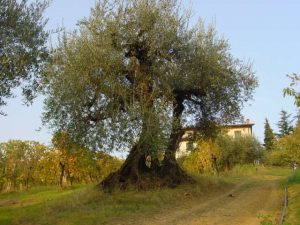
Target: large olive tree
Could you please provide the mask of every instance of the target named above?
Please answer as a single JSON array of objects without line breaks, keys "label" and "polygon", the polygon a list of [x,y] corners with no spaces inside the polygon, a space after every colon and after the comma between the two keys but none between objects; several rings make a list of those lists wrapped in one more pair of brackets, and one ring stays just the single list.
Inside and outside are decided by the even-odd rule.
[{"label": "large olive tree", "polygon": [[56,130],[62,130],[69,133],[75,140],[97,149],[118,150],[129,150],[128,156],[120,170],[110,175],[102,183],[103,187],[112,188],[117,187],[126,188],[130,186],[141,187],[171,185],[192,181],[180,168],[175,159],[175,153],[183,132],[182,128],[187,124],[197,126],[205,135],[213,131],[216,124],[225,123],[239,118],[241,108],[244,102],[252,97],[252,92],[257,83],[249,65],[245,65],[230,55],[227,41],[219,37],[211,26],[207,30],[201,21],[193,27],[189,25],[187,17],[176,0],[120,0],[110,1],[100,0],[93,9],[89,18],[80,22],[79,31],[61,36],[59,45],[53,52],[44,81],[47,98],[45,104],[44,122]]}]

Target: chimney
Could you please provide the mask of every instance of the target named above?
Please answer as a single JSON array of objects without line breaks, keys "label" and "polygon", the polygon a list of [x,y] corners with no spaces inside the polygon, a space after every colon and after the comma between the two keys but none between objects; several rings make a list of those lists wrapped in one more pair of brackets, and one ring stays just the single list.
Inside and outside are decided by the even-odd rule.
[{"label": "chimney", "polygon": [[248,117],[246,120],[246,124],[250,124],[250,119]]}]

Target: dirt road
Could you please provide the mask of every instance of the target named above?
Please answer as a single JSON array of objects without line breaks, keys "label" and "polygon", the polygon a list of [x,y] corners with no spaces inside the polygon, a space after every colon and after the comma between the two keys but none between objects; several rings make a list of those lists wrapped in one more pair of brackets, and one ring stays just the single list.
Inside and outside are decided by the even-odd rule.
[{"label": "dirt road", "polygon": [[273,176],[265,176],[257,178],[250,178],[238,184],[232,189],[224,193],[220,193],[216,195],[195,199],[183,203],[175,208],[170,209],[157,214],[150,218],[136,219],[129,224],[160,225],[240,225],[259,225],[262,220],[256,216],[259,215],[271,216],[274,220],[275,224],[277,224],[282,206],[283,192],[279,185],[279,177]]}]

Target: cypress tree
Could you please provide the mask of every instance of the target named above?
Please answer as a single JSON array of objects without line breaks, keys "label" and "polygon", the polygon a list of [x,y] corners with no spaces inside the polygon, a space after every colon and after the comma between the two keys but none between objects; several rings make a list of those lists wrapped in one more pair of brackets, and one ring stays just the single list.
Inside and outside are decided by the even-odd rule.
[{"label": "cypress tree", "polygon": [[293,132],[293,127],[292,125],[293,119],[290,119],[291,115],[292,114],[288,114],[285,110],[281,110],[280,115],[281,116],[279,122],[277,123],[279,130],[278,137],[280,137],[280,138],[290,134]]},{"label": "cypress tree", "polygon": [[271,150],[274,146],[275,136],[271,127],[270,126],[268,119],[266,117],[264,127],[264,145],[266,150]]}]

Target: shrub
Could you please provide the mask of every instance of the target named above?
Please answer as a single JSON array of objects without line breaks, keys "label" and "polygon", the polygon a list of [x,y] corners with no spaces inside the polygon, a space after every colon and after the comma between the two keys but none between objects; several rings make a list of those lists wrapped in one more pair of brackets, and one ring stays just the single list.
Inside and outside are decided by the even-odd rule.
[{"label": "shrub", "polygon": [[[256,160],[261,159],[263,151],[261,145],[258,140],[253,137],[247,137],[233,138],[226,135],[221,135],[214,140],[201,140],[198,142],[196,150],[188,156],[181,160],[183,168],[187,171],[191,173],[202,173],[209,172],[207,173],[218,172],[215,170],[228,170],[232,169],[235,165],[240,164],[247,164],[252,163]],[[212,156],[216,157],[216,161],[217,167],[213,162]]]},{"label": "shrub", "polygon": [[234,165],[241,164],[246,164],[253,163],[255,159],[256,160],[262,159],[263,151],[261,145],[257,139],[253,137],[244,137],[234,138],[227,136],[222,135],[224,136],[219,136],[216,140],[217,144],[220,146],[221,150],[220,160],[219,165],[223,170],[227,170],[232,169]]},{"label": "shrub", "polygon": [[290,165],[291,158],[287,151],[283,150],[281,150],[275,149],[277,150],[273,150],[270,152],[266,152],[265,155],[264,160],[266,164],[274,166],[286,166]]},{"label": "shrub", "polygon": [[284,166],[291,165],[295,163],[299,164],[300,166],[300,126],[298,125],[294,130],[292,134],[285,136],[279,139],[276,144],[275,149],[269,153],[266,153],[266,163],[276,166]]},{"label": "shrub", "polygon": [[300,184],[300,171],[296,171],[296,172],[291,174],[288,178],[288,184]]},{"label": "shrub", "polygon": [[205,141],[202,140],[197,143],[197,147],[196,150],[189,155],[183,160],[182,165],[184,169],[190,173],[194,174],[205,173],[210,173],[215,172],[215,169],[213,163],[212,157],[213,155],[218,159],[216,160],[220,159],[220,153],[221,151],[219,145],[215,142],[211,140]]}]

